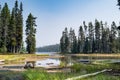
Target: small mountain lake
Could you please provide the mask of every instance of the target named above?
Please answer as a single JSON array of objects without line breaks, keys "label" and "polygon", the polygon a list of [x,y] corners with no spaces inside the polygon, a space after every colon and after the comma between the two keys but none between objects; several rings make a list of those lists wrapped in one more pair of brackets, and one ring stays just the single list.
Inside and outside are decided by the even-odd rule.
[{"label": "small mountain lake", "polygon": [[[99,57],[101,58],[97,57],[87,57],[81,56],[83,57],[79,56],[81,57],[77,56],[69,55],[63,55],[66,56],[62,58],[56,57],[54,56],[61,56],[61,55],[55,52],[38,52],[35,54],[45,55],[49,55],[49,56],[44,58],[44,55],[43,58],[39,57],[37,58],[39,59],[34,60],[34,63],[36,67],[58,67],[63,64],[65,63],[65,65],[71,65],[75,63],[83,63],[88,64],[92,62],[93,64],[93,62],[102,63],[115,63],[120,64],[120,59],[118,58],[119,59],[113,58],[103,58]],[[19,65],[23,65],[24,66],[25,65],[27,61],[23,62],[22,63],[20,62],[15,63],[13,62],[8,63],[7,62],[8,66],[10,65],[14,65],[13,66],[17,64],[19,67]],[[32,57],[31,58],[32,60]]]},{"label": "small mountain lake", "polygon": [[43,55],[50,55],[48,56],[55,55],[61,55],[57,53],[60,53],[58,52],[36,52],[36,54],[40,55],[38,54]]},{"label": "small mountain lake", "polygon": [[[110,63],[120,63],[120,59],[110,58],[103,58],[95,57],[97,58],[85,57],[78,57],[70,56],[69,59],[67,54],[65,57],[66,59],[52,58],[47,58],[43,60],[37,61],[36,61],[35,65],[38,67],[47,67],[54,66],[58,66],[62,63],[60,62],[65,62],[65,60],[67,64],[72,64],[77,62],[80,63],[86,63],[84,64],[91,62],[95,62],[95,61],[99,62]],[[55,52],[37,52],[37,54],[46,54],[50,56],[57,56],[55,55],[59,56],[61,55]]]},{"label": "small mountain lake", "polygon": [[40,67],[44,67],[55,66],[59,66],[60,64],[60,60],[59,59],[49,58],[48,59],[37,61],[36,60],[35,66]]},{"label": "small mountain lake", "polygon": [[[47,59],[40,60],[35,62],[35,66],[40,67],[46,67],[55,66],[59,66],[61,61],[60,60],[59,58],[45,58]],[[60,55],[56,52],[36,52],[36,54],[41,55],[46,55],[53,56],[58,55],[56,56]]]}]

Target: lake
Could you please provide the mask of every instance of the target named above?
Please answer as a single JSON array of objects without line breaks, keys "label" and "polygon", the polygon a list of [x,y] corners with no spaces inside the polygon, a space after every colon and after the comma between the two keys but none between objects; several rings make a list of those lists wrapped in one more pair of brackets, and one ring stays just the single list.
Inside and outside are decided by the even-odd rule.
[{"label": "lake", "polygon": [[[46,67],[55,66],[59,66],[61,61],[60,60],[59,58],[46,58],[46,59],[38,61],[36,61],[35,66],[40,67]],[[36,54],[46,54],[50,56],[60,55],[56,52],[36,52]]]},{"label": "lake", "polygon": [[[87,61],[99,61],[100,60],[101,61],[102,60],[104,62],[104,61],[108,61],[108,63],[120,63],[120,59],[115,59],[115,58],[109,58],[108,59],[103,57],[104,58],[94,57],[94,58],[91,58],[91,57],[74,57],[73,55],[69,60],[68,59],[64,60],[64,61],[68,61],[68,63],[71,63],[70,60],[73,60],[77,62],[84,63],[87,60]],[[61,62],[61,60],[59,58],[47,58],[43,60],[40,60],[40,61],[36,61],[36,66],[38,66],[38,67],[50,67],[50,66],[59,66]],[[37,52],[37,54],[46,54],[51,56],[61,55],[56,52]],[[83,60],[81,61],[81,60]],[[63,60],[62,61],[63,61]],[[83,62],[82,62],[83,61]]]},{"label": "lake", "polygon": [[43,55],[41,54],[50,55],[61,55],[57,53],[60,53],[58,52],[36,52],[36,54],[40,54]]}]

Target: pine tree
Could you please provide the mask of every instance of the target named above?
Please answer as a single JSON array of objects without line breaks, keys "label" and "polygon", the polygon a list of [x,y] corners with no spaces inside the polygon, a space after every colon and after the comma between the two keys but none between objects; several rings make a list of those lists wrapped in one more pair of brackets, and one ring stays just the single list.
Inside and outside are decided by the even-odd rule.
[{"label": "pine tree", "polygon": [[60,40],[60,52],[62,53],[66,52],[64,50],[64,36],[63,38],[64,32],[62,32],[62,36]]},{"label": "pine tree", "polygon": [[86,24],[84,20],[83,22],[83,26],[84,30],[85,40],[86,42],[88,35],[88,29]]},{"label": "pine tree", "polygon": [[77,48],[78,50],[77,46],[78,47],[76,36],[74,36],[73,40],[73,44],[72,53],[78,53]]},{"label": "pine tree", "polygon": [[8,33],[9,38],[8,41],[9,39],[8,46],[8,52],[15,53],[16,41],[17,43],[16,38],[16,31],[15,18],[15,12],[14,8],[13,8],[11,16],[10,23],[8,29],[8,31],[9,35]]},{"label": "pine tree", "polygon": [[15,3],[15,8],[14,6],[15,12],[15,19],[16,23],[15,21],[16,25],[16,41],[17,39],[16,48],[16,53],[19,53],[22,45],[23,40],[22,42],[23,32],[23,17],[22,13],[23,9],[22,7],[22,3],[20,3],[20,7],[18,9],[18,1],[16,0]]},{"label": "pine tree", "polygon": [[91,21],[88,25],[89,30],[88,28],[89,36],[89,52],[92,53],[92,47],[94,35],[94,27]]},{"label": "pine tree", "polygon": [[117,28],[117,27],[115,23],[116,22],[112,22],[111,28],[110,39],[110,43],[111,53],[115,53],[116,51],[116,38],[117,30],[116,32]]},{"label": "pine tree", "polygon": [[[76,43],[77,45],[77,41],[74,30],[72,28],[70,29],[69,38],[69,52],[72,53],[70,52],[74,53],[78,50],[74,50],[75,48],[76,47],[77,47]],[[76,45],[76,46],[75,47],[75,45]]]},{"label": "pine tree", "polygon": [[101,20],[100,24],[101,28],[101,53],[105,52],[103,51],[105,47],[104,42],[105,42],[104,38],[105,39],[104,37],[105,33],[104,35],[105,31],[104,26],[103,27],[103,22]]},{"label": "pine tree", "polygon": [[98,52],[96,53],[100,52],[100,24],[97,19],[96,21],[95,19],[95,52]]},{"label": "pine tree", "polygon": [[78,42],[78,50],[81,54],[83,51],[85,39],[85,35],[82,27],[81,25],[79,29]]},{"label": "pine tree", "polygon": [[[118,42],[117,40],[118,44],[117,42],[118,46],[117,44],[118,52],[120,52],[120,26],[118,26]],[[118,1],[118,4],[117,4],[119,7],[120,10],[120,0],[116,0]]]},{"label": "pine tree", "polygon": [[87,36],[85,42],[84,46],[83,53],[89,53],[90,45],[90,43],[88,38]]},{"label": "pine tree", "polygon": [[27,49],[28,53],[35,53],[36,49],[36,41],[35,37],[36,31],[36,20],[35,22],[36,18],[37,17],[35,17],[30,13],[26,21],[26,37],[27,35],[26,42],[27,46],[26,51]]},{"label": "pine tree", "polygon": [[60,39],[60,44],[61,52],[64,53],[69,53],[69,42],[68,31],[66,27],[62,34],[61,41]]},{"label": "pine tree", "polygon": [[[116,5],[120,6],[120,0],[116,0],[118,1],[118,4]],[[120,10],[120,7],[119,8]]]},{"label": "pine tree", "polygon": [[18,18],[19,16],[18,20],[17,29],[16,28],[17,34],[17,52],[20,53],[20,50],[22,46],[23,38],[23,21],[22,10],[23,12],[22,6],[22,2],[20,5],[20,8],[18,12]]},{"label": "pine tree", "polygon": [[79,40],[79,36],[78,38],[77,45],[77,52],[80,53],[81,51],[80,52],[81,47],[80,43],[81,44],[80,38]]},{"label": "pine tree", "polygon": [[117,52],[120,53],[120,30],[117,30],[118,32],[117,44]]},{"label": "pine tree", "polygon": [[2,45],[2,38],[1,40],[2,36],[2,29],[1,18],[1,4],[0,7],[0,49]]},{"label": "pine tree", "polygon": [[106,42],[104,42],[105,44],[103,45],[106,45],[105,50],[105,52],[110,53],[110,29],[108,28],[106,28],[105,34],[105,38]]},{"label": "pine tree", "polygon": [[2,39],[1,37],[2,41],[1,50],[3,51],[0,51],[4,53],[7,52],[7,45],[8,41],[7,43],[8,35],[8,27],[10,19],[10,11],[7,4],[6,2],[1,12],[1,20],[2,34]]}]

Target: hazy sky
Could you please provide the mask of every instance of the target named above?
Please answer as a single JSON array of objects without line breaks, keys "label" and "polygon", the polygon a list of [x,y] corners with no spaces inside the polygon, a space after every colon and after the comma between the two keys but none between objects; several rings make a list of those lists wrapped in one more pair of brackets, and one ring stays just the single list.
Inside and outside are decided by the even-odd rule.
[{"label": "hazy sky", "polygon": [[[88,22],[93,21],[96,19],[106,21],[109,23],[113,22],[111,21],[116,21],[117,25],[119,23],[120,17],[120,12],[118,8],[118,6],[116,6],[117,2],[117,0],[17,0],[20,2],[22,1],[23,3],[24,12],[23,10],[24,20],[24,30],[25,28],[25,20],[27,19],[27,15],[31,12],[33,15],[37,17],[37,36],[36,34],[37,47],[42,46],[59,43],[59,42],[62,32],[66,26],[67,27],[69,28],[72,27],[77,32],[79,27],[82,23],[84,21]],[[14,1],[16,0],[0,0],[0,4],[3,6],[5,2],[7,2],[11,10],[14,5]],[[25,41],[25,36],[24,39]],[[77,33],[75,34],[77,35]]]}]

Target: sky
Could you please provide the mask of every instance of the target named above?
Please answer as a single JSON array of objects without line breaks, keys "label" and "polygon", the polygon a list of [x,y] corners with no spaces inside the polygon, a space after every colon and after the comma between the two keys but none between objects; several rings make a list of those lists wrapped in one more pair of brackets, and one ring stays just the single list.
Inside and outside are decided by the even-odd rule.
[{"label": "sky", "polygon": [[[97,18],[100,22],[101,20],[104,22],[108,22],[109,26],[114,20],[117,24],[119,24],[120,18],[120,11],[116,5],[117,5],[117,0],[18,0],[19,4],[21,2],[23,3],[23,7],[24,25],[24,42],[25,40],[25,22],[29,13],[32,13],[36,18],[37,16],[36,22],[37,26],[36,41],[36,47],[40,47],[48,45],[57,44],[60,42],[60,39],[62,35],[62,31],[63,31],[65,27],[68,27],[68,30],[71,26],[76,31],[76,35],[78,35],[78,32],[77,34],[80,25],[82,25],[83,21],[86,21],[87,23],[92,21],[93,23]],[[0,0],[0,4],[3,6],[5,2],[7,2],[11,10],[14,6],[15,0]]]}]

